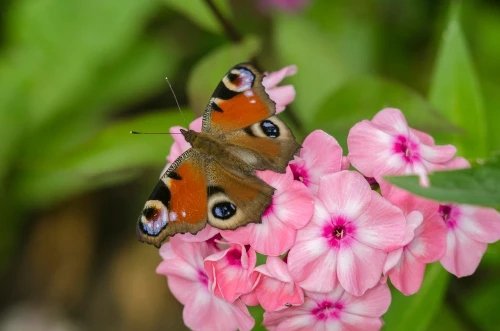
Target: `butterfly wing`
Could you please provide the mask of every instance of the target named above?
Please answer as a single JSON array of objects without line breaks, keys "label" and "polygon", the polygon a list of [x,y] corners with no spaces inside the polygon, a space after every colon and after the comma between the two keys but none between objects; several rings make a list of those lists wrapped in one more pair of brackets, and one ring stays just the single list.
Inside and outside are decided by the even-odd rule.
[{"label": "butterfly wing", "polygon": [[189,149],[174,162],[160,179],[145,205],[137,226],[137,232],[140,240],[159,247],[166,238],[177,233],[196,233],[205,227],[207,222],[213,226],[222,229],[233,229],[251,222],[259,222],[263,211],[271,202],[274,189],[252,174],[243,173],[235,169],[228,169],[214,159],[208,158],[195,149]]},{"label": "butterfly wing", "polygon": [[242,172],[236,169],[229,168],[224,166],[216,160],[209,161],[206,166],[208,181],[208,223],[215,227],[222,229],[233,229],[252,222],[260,222],[264,210],[271,202],[274,189],[263,181],[254,175]]},{"label": "butterfly wing", "polygon": [[253,124],[243,129],[227,133],[224,137],[226,142],[226,149],[249,165],[258,170],[265,170],[267,169],[283,173],[287,165],[297,151],[300,147],[290,129],[277,116],[272,116],[264,120]]},{"label": "butterfly wing", "polygon": [[158,247],[166,238],[175,234],[189,232],[194,234],[205,227],[207,219],[207,180],[204,168],[205,161],[200,153],[192,148],[185,152],[171,165],[158,182],[145,205],[138,222],[137,229],[139,240],[152,244]]},{"label": "butterfly wing", "polygon": [[262,84],[263,75],[256,68],[249,64],[239,64],[230,69],[221,81],[215,90],[203,115],[203,131],[208,132],[221,133],[241,129],[263,120],[271,116],[275,113],[275,104],[268,96]]}]

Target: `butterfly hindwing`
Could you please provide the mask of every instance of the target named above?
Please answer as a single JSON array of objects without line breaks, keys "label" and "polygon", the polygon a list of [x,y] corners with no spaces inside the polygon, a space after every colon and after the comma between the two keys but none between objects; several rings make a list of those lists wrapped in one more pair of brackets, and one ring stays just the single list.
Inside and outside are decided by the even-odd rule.
[{"label": "butterfly hindwing", "polygon": [[236,169],[232,169],[225,167],[215,160],[207,164],[208,198],[208,223],[215,227],[222,229],[233,229],[251,222],[260,222],[262,213],[271,202],[274,189],[256,176],[255,175],[241,172]]},{"label": "butterfly hindwing", "polygon": [[275,112],[275,104],[268,96],[262,84],[263,75],[256,68],[249,64],[241,64],[233,67],[228,72],[223,78],[215,90],[203,115],[203,131],[210,132],[221,133],[241,129],[272,116]]},{"label": "butterfly hindwing", "polygon": [[255,123],[244,129],[231,132],[225,135],[226,149],[258,170],[262,170],[267,169],[283,173],[287,165],[297,151],[300,147],[290,129],[277,116],[273,116],[262,121]]},{"label": "butterfly hindwing", "polygon": [[161,177],[146,203],[138,223],[137,231],[140,240],[159,246],[167,237],[175,234],[188,232],[195,233],[202,229],[206,224],[207,218],[207,181],[204,164],[204,157],[194,149],[189,149],[176,160]]}]

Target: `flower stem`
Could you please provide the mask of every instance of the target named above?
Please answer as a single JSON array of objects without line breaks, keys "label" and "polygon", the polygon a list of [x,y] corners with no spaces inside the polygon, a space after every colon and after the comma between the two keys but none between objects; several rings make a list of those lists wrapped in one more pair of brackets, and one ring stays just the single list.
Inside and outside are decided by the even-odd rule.
[{"label": "flower stem", "polygon": [[219,10],[213,1],[214,0],[205,0],[206,3],[214,15],[221,25],[224,30],[225,33],[230,40],[234,42],[240,42],[242,39],[241,35],[231,22],[225,18],[221,11]]}]

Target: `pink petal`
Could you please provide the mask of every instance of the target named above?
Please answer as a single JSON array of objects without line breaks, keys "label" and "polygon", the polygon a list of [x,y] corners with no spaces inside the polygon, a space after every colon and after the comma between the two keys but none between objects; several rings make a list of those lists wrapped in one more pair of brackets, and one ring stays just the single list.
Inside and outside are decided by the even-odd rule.
[{"label": "pink petal", "polygon": [[276,206],[274,210],[278,219],[283,223],[295,229],[299,229],[305,226],[310,220],[313,214],[314,204],[313,198],[311,192],[301,183],[293,180],[290,184],[289,189],[280,194],[276,195],[274,198],[274,202]]},{"label": "pink petal", "polygon": [[282,282],[293,282],[293,279],[290,274],[286,263],[279,257],[269,256],[266,261],[266,264],[256,267],[255,270],[264,275],[270,277],[272,277]]},{"label": "pink petal", "polygon": [[345,290],[350,293],[357,296],[363,295],[367,289],[371,288],[379,282],[382,274],[384,264],[387,254],[377,249],[374,249],[356,241],[353,241],[350,247],[344,247],[342,244],[338,254],[337,272],[337,276],[340,283]]},{"label": "pink petal", "polygon": [[194,235],[190,233],[178,234],[177,234],[173,237],[181,239],[182,241],[191,242],[204,242],[215,236],[219,233],[219,230],[207,224],[204,228]]},{"label": "pink petal", "polygon": [[370,191],[371,196],[370,204],[366,209],[354,222],[357,228],[355,238],[366,245],[375,248],[390,251],[402,246],[404,238],[406,222],[404,217],[402,211],[374,192]]},{"label": "pink petal", "polygon": [[293,306],[300,306],[304,301],[303,290],[297,285],[293,283],[284,283],[270,277],[263,277],[257,286],[255,292],[259,302],[266,311],[275,311],[285,309],[290,305]]},{"label": "pink petal", "polygon": [[382,326],[382,322],[380,318],[374,318],[344,313],[342,317],[342,321],[345,327],[344,330],[355,331],[372,331],[380,330]]},{"label": "pink petal", "polygon": [[462,157],[456,157],[451,160],[442,164],[435,164],[433,169],[437,171],[438,170],[450,170],[465,169],[470,168],[470,164],[467,160]]},{"label": "pink petal", "polygon": [[288,267],[291,275],[300,285],[304,289],[317,292],[327,292],[332,290],[337,284],[337,276],[334,274],[337,267],[337,254],[335,250],[330,249],[324,244],[322,240],[308,241],[297,243],[291,249],[288,256]]},{"label": "pink petal", "polygon": [[252,290],[254,284],[254,280],[251,276],[256,262],[256,254],[251,248],[247,251],[243,246],[235,244],[223,251],[215,253],[205,258],[204,266],[209,278],[210,282],[214,284],[215,294],[229,302],[233,302],[242,295],[248,293]]},{"label": "pink petal", "polygon": [[373,117],[372,122],[380,129],[392,135],[397,135],[399,134],[408,135],[409,129],[406,119],[400,110],[395,108],[385,108],[380,111]]},{"label": "pink petal", "polygon": [[245,305],[250,306],[255,306],[259,305],[259,302],[254,290],[251,292],[241,296],[241,300]]},{"label": "pink petal", "polygon": [[411,128],[410,129],[411,134],[416,136],[420,142],[424,143],[422,144],[431,145],[429,146],[435,145],[434,138],[430,135],[424,132]]},{"label": "pink petal", "polygon": [[460,205],[461,214],[460,219],[457,223],[457,225],[467,236],[476,241],[486,243],[492,243],[500,240],[500,213],[494,209],[469,206],[465,205]]},{"label": "pink petal", "polygon": [[423,223],[415,232],[415,239],[406,247],[418,261],[422,263],[431,263],[439,260],[444,255],[446,248],[446,226],[438,214],[434,212],[434,214],[426,218]]},{"label": "pink petal", "polygon": [[208,293],[208,288],[201,283],[196,283],[192,280],[180,277],[169,275],[167,278],[168,288],[169,286],[170,291],[179,302],[184,305],[192,302],[202,293]]},{"label": "pink petal", "polygon": [[458,229],[453,230],[449,230],[447,236],[447,249],[445,254],[440,261],[444,268],[451,273],[459,277],[469,276],[475,272],[483,255],[487,248],[487,244],[478,242],[470,238],[465,234],[464,234]]},{"label": "pink petal", "polygon": [[401,173],[405,166],[400,156],[396,154],[392,151],[393,137],[387,133],[382,131],[376,127],[370,122],[365,120],[358,123],[351,128],[347,140],[348,148],[349,152],[348,156],[350,163],[364,175],[368,177],[375,177],[379,175],[388,173],[395,174]]},{"label": "pink petal", "polygon": [[167,157],[167,161],[172,164],[180,155],[186,151],[191,147],[189,143],[186,142],[184,138],[180,133],[180,129],[184,129],[183,127],[179,126],[175,126],[170,128],[169,132],[172,133],[173,143],[170,148],[170,152]]},{"label": "pink petal", "polygon": [[297,71],[297,66],[293,65],[291,65],[283,68],[279,70],[274,72],[266,73],[263,79],[262,83],[265,88],[267,93],[267,89],[277,86],[283,79],[289,76],[295,75]]},{"label": "pink petal", "polygon": [[201,132],[202,128],[202,117],[198,117],[190,123],[189,128],[190,129],[197,132]]},{"label": "pink petal", "polygon": [[351,171],[342,171],[330,175],[324,176],[320,183],[318,194],[319,198],[330,213],[336,214],[340,213],[351,220],[357,218],[370,202],[372,192],[369,185],[363,176],[358,173]]},{"label": "pink petal", "polygon": [[260,280],[255,290],[256,293],[263,308],[267,311],[272,311],[284,309],[289,305],[301,305],[304,301],[304,297],[302,289],[297,285],[294,282],[288,270],[286,263],[278,257],[268,257],[265,265],[260,266],[255,269],[256,271],[261,273]]},{"label": "pink petal", "polygon": [[286,252],[295,243],[296,231],[293,227],[288,226],[279,220],[273,213],[263,217],[262,224],[249,224],[244,227],[239,228],[233,231],[226,230],[221,232],[222,236],[227,240],[231,242],[237,242],[243,244],[248,244],[259,253],[272,256],[278,256]]},{"label": "pink petal", "polygon": [[411,295],[415,293],[419,290],[423,280],[425,268],[425,264],[418,261],[415,258],[409,251],[405,251],[401,258],[400,263],[394,267],[388,274],[392,284],[401,292],[406,295]]},{"label": "pink petal", "polygon": [[[313,316],[307,312],[300,314],[291,314],[288,316],[283,315],[281,312],[266,312],[264,315],[264,324],[269,330],[284,331],[316,331],[324,330],[324,328],[317,328],[316,323],[317,322]],[[320,327],[323,325],[319,324]]]},{"label": "pink petal", "polygon": [[340,171],[343,164],[342,149],[334,137],[321,130],[315,130],[306,137],[302,145],[303,146],[300,152],[300,156],[291,162],[291,164],[296,164],[306,169],[308,176],[306,185],[311,188],[313,192],[316,192],[320,181],[324,175]]},{"label": "pink petal", "polygon": [[292,85],[287,85],[278,87],[271,88],[266,90],[271,100],[275,101],[276,109],[276,113],[278,114],[282,112],[288,104],[292,103],[295,98],[296,94],[295,89]]},{"label": "pink petal", "polygon": [[456,153],[456,148],[452,145],[437,145],[431,146],[420,144],[420,149],[422,157],[427,161],[433,163],[442,163],[450,161]]},{"label": "pink petal", "polygon": [[387,311],[391,302],[391,295],[388,286],[385,284],[381,284],[366,291],[364,295],[359,297],[350,295],[346,292],[342,299],[345,303],[345,311],[352,314],[370,317],[380,317]]},{"label": "pink petal", "polygon": [[185,306],[183,312],[183,320],[188,327],[195,330],[205,330],[210,331],[214,330],[221,331],[232,331],[237,329],[244,330],[251,330],[254,325],[254,321],[244,304],[240,301],[235,302],[235,304],[231,304],[215,296],[208,297],[199,295],[199,297],[194,299],[191,303]]},{"label": "pink petal", "polygon": [[402,257],[404,248],[399,248],[388,253],[384,266],[383,271],[384,275],[388,274],[389,272],[399,264]]}]

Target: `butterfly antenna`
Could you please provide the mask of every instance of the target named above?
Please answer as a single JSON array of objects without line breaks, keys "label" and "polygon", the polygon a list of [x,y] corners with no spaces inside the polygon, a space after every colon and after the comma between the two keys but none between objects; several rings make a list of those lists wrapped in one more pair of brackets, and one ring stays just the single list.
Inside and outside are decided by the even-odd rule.
[{"label": "butterfly antenna", "polygon": [[183,113],[178,101],[178,100],[171,84],[168,78],[169,77],[165,77],[165,79],[167,83],[168,84],[174,98],[176,104],[180,113]]},{"label": "butterfly antenna", "polygon": [[180,132],[149,132],[133,131],[134,130],[130,131],[130,134],[171,134],[169,135],[178,134],[183,134]]}]

